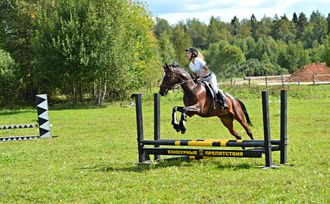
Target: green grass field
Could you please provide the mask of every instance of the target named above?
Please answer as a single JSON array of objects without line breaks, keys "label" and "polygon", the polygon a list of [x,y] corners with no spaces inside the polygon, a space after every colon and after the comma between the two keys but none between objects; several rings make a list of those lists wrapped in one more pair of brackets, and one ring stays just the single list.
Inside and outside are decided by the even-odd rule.
[{"label": "green grass field", "polygon": [[[180,161],[162,162],[149,166],[137,165],[137,153],[135,107],[126,107],[127,102],[109,104],[104,108],[88,107],[68,109],[64,105],[50,106],[50,121],[52,125],[52,134],[59,137],[49,139],[0,143],[0,203],[330,203],[330,167],[329,163],[330,145],[330,85],[321,86],[287,86],[288,92],[288,162],[293,165],[282,166],[278,169],[261,170],[258,166],[264,165],[264,159],[234,158],[218,158],[195,161]],[[161,137],[176,139],[234,139],[217,118],[201,118],[197,116],[188,119],[186,135],[181,135],[173,130],[170,123],[172,106],[181,104],[181,92],[177,91],[165,97],[161,97]],[[261,99],[261,90],[266,87],[224,87],[226,91],[238,97],[245,103],[254,125],[252,129],[256,139],[263,139]],[[33,107],[29,109],[0,111],[0,124],[33,123],[36,119],[36,111]],[[279,115],[280,111],[279,94],[280,87],[268,87],[270,94],[270,107],[271,135],[273,139],[279,138]],[[153,110],[152,93],[146,93],[143,101],[144,130],[146,139],[153,139]],[[38,134],[36,129],[9,131],[1,130],[0,135]],[[237,128],[244,139],[248,139],[242,128],[236,123]],[[279,164],[279,152],[274,152],[273,162]]]}]

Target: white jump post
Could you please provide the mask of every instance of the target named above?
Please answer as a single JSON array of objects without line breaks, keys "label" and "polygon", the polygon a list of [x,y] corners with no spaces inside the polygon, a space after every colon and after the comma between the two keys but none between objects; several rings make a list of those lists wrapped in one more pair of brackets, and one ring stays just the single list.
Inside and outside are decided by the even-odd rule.
[{"label": "white jump post", "polygon": [[34,136],[16,136],[4,137],[0,137],[0,142],[26,140],[44,138],[51,138],[50,125],[49,121],[48,106],[48,102],[47,95],[45,94],[39,94],[41,95],[36,95],[36,101],[38,117],[38,124],[25,124],[5,125],[0,125],[0,130],[16,129],[31,128],[39,128],[39,134],[38,136],[32,135]]}]

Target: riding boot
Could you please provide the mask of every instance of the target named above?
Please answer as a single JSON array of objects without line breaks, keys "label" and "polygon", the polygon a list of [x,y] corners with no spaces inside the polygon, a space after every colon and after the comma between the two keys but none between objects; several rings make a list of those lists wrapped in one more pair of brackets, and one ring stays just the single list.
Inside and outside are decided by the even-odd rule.
[{"label": "riding boot", "polygon": [[222,105],[223,111],[229,108],[228,107],[228,106],[226,102],[224,94],[219,91],[218,92],[216,95],[219,101]]}]

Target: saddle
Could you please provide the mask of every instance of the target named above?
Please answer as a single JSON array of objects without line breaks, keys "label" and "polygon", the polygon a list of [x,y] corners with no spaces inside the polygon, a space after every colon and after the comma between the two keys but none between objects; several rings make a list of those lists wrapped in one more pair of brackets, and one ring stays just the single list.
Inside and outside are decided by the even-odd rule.
[{"label": "saddle", "polygon": [[202,85],[205,87],[207,95],[211,97],[212,101],[212,103],[210,105],[209,110],[207,115],[211,115],[211,113],[214,112],[212,111],[216,109],[216,103],[217,101],[215,95],[216,97],[216,93],[213,92],[212,88],[211,88],[209,83],[205,81],[201,81]]},{"label": "saddle", "polygon": [[207,95],[211,96],[211,97],[215,103],[215,99],[216,93],[213,92],[212,88],[211,88],[209,83],[205,81],[201,81],[202,85],[205,87],[207,94]]}]

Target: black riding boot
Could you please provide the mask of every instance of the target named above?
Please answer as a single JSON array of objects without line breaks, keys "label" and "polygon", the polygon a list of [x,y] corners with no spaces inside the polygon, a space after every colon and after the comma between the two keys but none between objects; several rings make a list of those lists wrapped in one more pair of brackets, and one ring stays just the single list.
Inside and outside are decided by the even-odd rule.
[{"label": "black riding boot", "polygon": [[218,93],[216,95],[219,101],[222,105],[223,109],[224,110],[228,109],[228,106],[226,102],[224,94],[222,94],[219,90]]}]

